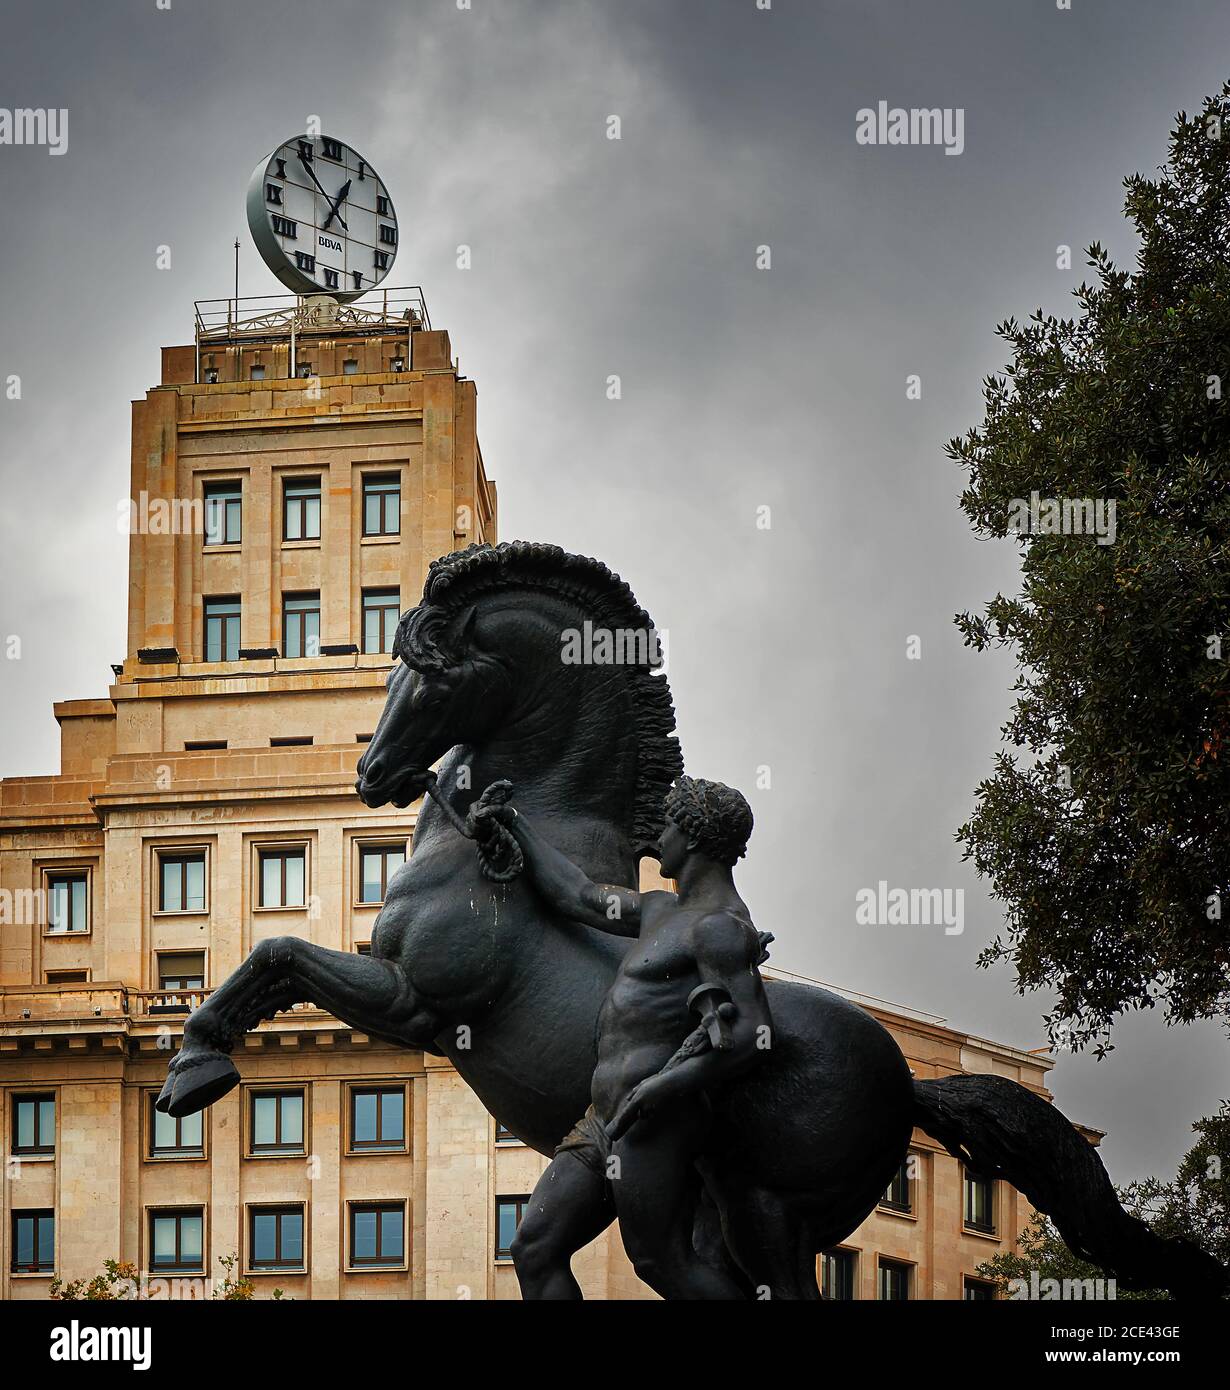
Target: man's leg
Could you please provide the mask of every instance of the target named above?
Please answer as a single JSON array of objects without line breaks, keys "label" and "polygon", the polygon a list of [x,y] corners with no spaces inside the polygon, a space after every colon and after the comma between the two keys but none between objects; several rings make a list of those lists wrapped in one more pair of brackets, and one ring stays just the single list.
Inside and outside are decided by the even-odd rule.
[{"label": "man's leg", "polygon": [[613,1157],[617,1159],[611,1185],[624,1245],[639,1277],[665,1299],[746,1300],[747,1294],[726,1271],[701,1261],[692,1246],[693,1223],[699,1177],[692,1163],[708,1126],[708,1108],[699,1102],[690,1102],[638,1120],[614,1146]]},{"label": "man's leg", "polygon": [[528,1300],[556,1300],[579,1299],[583,1296],[570,1268],[571,1256],[599,1235],[614,1220],[615,1212],[606,1180],[573,1151],[566,1150],[556,1155],[539,1180],[510,1247],[523,1297]]}]

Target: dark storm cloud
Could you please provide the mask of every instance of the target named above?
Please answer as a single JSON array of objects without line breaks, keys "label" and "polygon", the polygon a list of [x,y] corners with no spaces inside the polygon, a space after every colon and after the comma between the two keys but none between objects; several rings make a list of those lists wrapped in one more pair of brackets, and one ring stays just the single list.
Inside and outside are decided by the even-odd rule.
[{"label": "dark storm cloud", "polygon": [[[68,107],[68,154],[2,147],[0,377],[21,373],[23,401],[2,402],[4,507],[0,510],[0,628],[23,635],[24,659],[4,665],[0,766],[11,775],[56,767],[52,699],[99,694],[123,651],[126,548],[114,518],[128,487],[128,402],[156,380],[159,346],[191,339],[191,301],[230,293],[232,239],[242,236],[241,292],[277,293],[243,231],[243,190],[253,165],[313,114],[373,159],[393,189],[404,235],[395,282],[418,283],[479,391],[483,452],[501,488],[502,531],[598,554],[624,574],[670,636],[672,681],[690,770],[747,788],[758,825],[741,883],[783,966],[945,1015],[958,1027],[1026,1047],[1041,1045],[1045,998],[1017,999],[1008,971],[978,972],[972,962],[1000,919],[953,845],[1008,708],[1009,663],[963,651],[950,615],[1015,582],[1013,551],[973,541],[955,505],[962,482],[941,444],[979,418],[979,379],[1003,363],[992,325],[1006,315],[1067,308],[1090,239],[1131,256],[1120,213],[1122,174],[1160,162],[1171,115],[1221,84],[1230,16],[1219,2],[955,3],[704,0],[549,2],[295,3],[9,3],[0,50],[0,106]],[[1054,1089],[1071,1115],[1112,1134],[1105,1153],[1116,1177],[1170,1168],[1187,1143],[1186,1124],[1220,1099],[1227,1054],[1215,1027],[1168,1033],[1148,1018],[1124,1023],[1109,1062],[1061,1058]],[[878,883],[966,889],[965,931],[855,926],[855,893]],[[856,112],[878,103],[964,110],[964,152],[857,145]],[[1073,247],[1075,270],[1055,270],[1058,244]],[[907,375],[921,376],[922,399],[906,400]],[[756,269],[758,246],[771,246],[772,269]],[[605,139],[609,115],[621,117],[621,140]],[[622,400],[607,400],[608,376],[621,377]],[[909,636],[921,638],[922,660],[905,659]],[[460,244],[471,247],[472,270],[455,267]]]}]

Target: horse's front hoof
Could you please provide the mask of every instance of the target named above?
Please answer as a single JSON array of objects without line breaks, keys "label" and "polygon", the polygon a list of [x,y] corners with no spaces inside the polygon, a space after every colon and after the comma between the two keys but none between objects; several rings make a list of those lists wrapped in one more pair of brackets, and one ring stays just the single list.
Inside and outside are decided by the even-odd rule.
[{"label": "horse's front hoof", "polygon": [[214,1103],[240,1082],[240,1075],[231,1058],[220,1051],[181,1055],[173,1065],[156,1102],[156,1109],[174,1118],[181,1118],[201,1110]]}]

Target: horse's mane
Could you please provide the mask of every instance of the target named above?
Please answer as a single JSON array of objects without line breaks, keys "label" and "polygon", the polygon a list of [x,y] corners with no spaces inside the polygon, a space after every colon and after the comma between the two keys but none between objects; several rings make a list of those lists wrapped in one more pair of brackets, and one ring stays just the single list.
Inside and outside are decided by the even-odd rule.
[{"label": "horse's mane", "polygon": [[[654,634],[652,619],[639,605],[628,584],[597,559],[572,554],[553,544],[518,541],[474,545],[431,562],[420,605],[401,616],[393,651],[410,666],[431,670],[450,664],[445,629],[460,610],[486,594],[513,589],[538,589],[578,603],[596,628]],[[630,683],[636,731],[637,765],[633,835],[637,853],[655,854],[663,820],[663,801],[668,788],[683,771],[682,751],[675,735],[675,715],[668,680],[653,661],[619,666]]]}]

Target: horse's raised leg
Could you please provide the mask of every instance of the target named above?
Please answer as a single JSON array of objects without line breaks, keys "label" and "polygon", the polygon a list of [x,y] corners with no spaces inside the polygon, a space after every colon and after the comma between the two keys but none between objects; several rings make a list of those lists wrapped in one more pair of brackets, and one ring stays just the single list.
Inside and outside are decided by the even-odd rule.
[{"label": "horse's raised leg", "polygon": [[239,1073],[228,1055],[238,1038],[265,1019],[299,1002],[312,1002],[354,1027],[401,1046],[435,1050],[433,1040],[442,1023],[415,995],[398,963],[369,956],[327,949],[288,935],[258,943],[244,964],[186,1020],[183,1045],[170,1064],[168,1076],[156,1103],[158,1109],[176,1118],[196,1112],[220,1098],[239,1081]]}]

